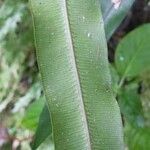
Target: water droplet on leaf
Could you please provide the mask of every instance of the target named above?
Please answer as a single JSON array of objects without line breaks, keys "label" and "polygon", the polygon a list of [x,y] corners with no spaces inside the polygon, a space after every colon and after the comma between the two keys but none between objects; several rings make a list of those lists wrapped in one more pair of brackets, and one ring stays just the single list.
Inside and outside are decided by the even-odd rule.
[{"label": "water droplet on leaf", "polygon": [[119,61],[124,61],[124,57],[122,56],[121,55],[119,59],[121,60]]}]

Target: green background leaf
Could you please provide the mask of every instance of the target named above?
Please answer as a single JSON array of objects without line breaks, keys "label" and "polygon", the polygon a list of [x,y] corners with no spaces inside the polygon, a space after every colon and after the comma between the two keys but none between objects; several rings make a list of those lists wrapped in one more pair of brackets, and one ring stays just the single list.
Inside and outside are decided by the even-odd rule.
[{"label": "green background leaf", "polygon": [[26,113],[25,116],[22,121],[22,125],[26,127],[27,128],[34,130],[38,127],[37,126],[39,118],[40,115],[44,106],[45,99],[41,97],[39,100],[37,100],[31,104],[28,108]]},{"label": "green background leaf", "polygon": [[138,88],[137,84],[132,83],[132,84],[125,86],[127,87],[122,88],[121,92],[118,97],[119,100],[119,104],[121,111],[123,114],[126,120],[127,121],[134,126],[136,126],[143,127],[144,125],[144,118],[143,113],[142,106],[140,98],[140,95],[138,93],[137,86]]},{"label": "green background leaf", "polygon": [[45,140],[36,150],[55,150],[54,145],[54,143],[52,139],[52,136],[48,136]]},{"label": "green background leaf", "polygon": [[35,135],[33,143],[32,150],[36,150],[42,142],[44,142],[49,136],[50,135],[52,134],[52,128],[51,124],[50,115],[47,105],[45,105],[43,109],[41,115],[40,113],[40,117],[37,129]]},{"label": "green background leaf", "polygon": [[150,32],[150,24],[146,24],[136,29],[127,35],[119,44],[116,51],[115,60],[116,66],[118,71],[122,77],[122,78],[131,77],[135,77],[148,69],[150,69],[150,46],[149,42]]},{"label": "green background leaf", "polygon": [[149,140],[150,138],[150,129],[149,127],[139,128],[133,128],[132,126],[128,125],[126,125],[125,132],[126,140],[128,144],[129,150],[149,150],[150,148],[150,144]]}]

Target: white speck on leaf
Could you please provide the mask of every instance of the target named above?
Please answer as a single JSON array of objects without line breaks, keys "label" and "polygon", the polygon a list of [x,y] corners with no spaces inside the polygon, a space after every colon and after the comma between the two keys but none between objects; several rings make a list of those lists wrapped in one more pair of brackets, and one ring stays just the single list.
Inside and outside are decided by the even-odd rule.
[{"label": "white speck on leaf", "polygon": [[84,22],[85,18],[83,15],[83,18],[82,16]]},{"label": "white speck on leaf", "polygon": [[112,0],[112,2],[114,6],[115,9],[118,9],[119,8],[122,1],[123,0]]},{"label": "white speck on leaf", "polygon": [[124,57],[122,56],[121,55],[119,59],[121,60],[119,61],[124,61]]},{"label": "white speck on leaf", "polygon": [[91,33],[88,33],[88,37],[92,36],[91,35]]}]

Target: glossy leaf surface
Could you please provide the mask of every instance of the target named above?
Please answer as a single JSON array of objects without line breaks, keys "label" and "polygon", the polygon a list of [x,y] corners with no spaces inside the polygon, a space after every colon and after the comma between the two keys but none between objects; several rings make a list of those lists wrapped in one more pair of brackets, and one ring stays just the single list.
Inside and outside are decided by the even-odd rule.
[{"label": "glossy leaf surface", "polygon": [[42,78],[45,93],[51,113],[55,146],[56,150],[68,149],[75,150],[98,150],[100,149],[105,150],[109,149],[114,150],[119,150],[123,149],[122,128],[119,108],[117,103],[113,96],[113,93],[111,87],[111,82],[107,57],[107,49],[103,23],[98,0],[84,0],[80,1],[72,0],[30,0],[31,4],[31,7],[34,23],[35,36],[38,62]]}]

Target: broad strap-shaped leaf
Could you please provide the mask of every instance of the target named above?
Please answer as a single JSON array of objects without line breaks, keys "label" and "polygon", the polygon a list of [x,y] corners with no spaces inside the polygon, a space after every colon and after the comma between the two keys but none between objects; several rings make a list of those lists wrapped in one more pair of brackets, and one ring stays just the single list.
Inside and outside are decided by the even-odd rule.
[{"label": "broad strap-shaped leaf", "polygon": [[[125,16],[128,12],[128,11],[131,7],[134,1],[135,0],[125,0],[122,2],[120,8],[116,10],[114,7],[113,2],[112,4],[111,0],[101,0],[102,16],[103,14],[104,21],[105,31],[107,39],[109,40],[109,39],[112,35],[113,33],[117,28]],[[111,67],[112,74],[111,74],[112,76],[113,88],[116,93],[118,81],[119,79],[116,72],[115,73],[115,69]],[[40,133],[43,128],[42,127],[37,129],[40,131],[36,131]],[[44,114],[41,116],[40,117],[41,119],[46,117],[47,119],[47,116],[44,116]],[[46,130],[49,130],[49,126],[44,127],[48,129],[44,129]],[[51,133],[47,133],[47,137],[45,136],[46,139]],[[37,146],[39,146],[38,144],[41,144],[37,142]],[[42,120],[45,121],[46,121],[46,119]],[[34,138],[38,138],[37,136]],[[43,123],[44,125],[44,122]]]},{"label": "broad strap-shaped leaf", "polygon": [[56,150],[109,150],[107,149],[115,150],[119,150],[123,149],[122,127],[119,108],[117,103],[113,96],[111,85],[109,69],[107,57],[107,49],[103,23],[99,5],[99,0],[41,0],[30,0],[32,13],[34,22],[36,46],[37,52],[38,62],[42,78],[45,93],[51,113],[53,128],[53,133]]},{"label": "broad strap-shaped leaf", "polygon": [[[101,0],[102,16],[103,14],[104,21],[105,31],[107,39],[109,40],[113,33],[117,28],[125,16],[128,12],[128,11],[132,5],[134,1],[135,0],[130,0],[129,2],[124,0],[121,4],[121,8],[120,6],[119,9],[116,10],[114,7],[113,2],[112,4],[111,0]],[[112,78],[112,83],[114,92],[116,93],[119,79],[119,77],[115,71],[116,70],[112,67],[111,66]],[[47,114],[46,116],[44,116],[45,114],[44,113],[40,116],[41,120],[43,117],[43,125],[44,124],[45,124],[47,120],[45,119],[44,118],[47,118]],[[41,125],[41,129],[40,126],[37,131],[38,133],[43,132],[43,127]],[[44,132],[45,133],[48,135],[46,137],[45,135],[45,139],[52,133]],[[45,130],[49,130],[50,129],[48,125],[47,127],[46,125]],[[40,142],[38,142],[37,141],[36,146],[39,146]],[[35,139],[35,141],[37,137],[38,139],[38,136],[36,136]]]},{"label": "broad strap-shaped leaf", "polygon": [[[109,39],[125,17],[135,0],[119,0],[121,1],[120,5],[116,10],[114,6],[115,6],[113,2],[112,4],[112,0],[100,0],[101,4],[102,12],[105,26],[105,30],[107,39]],[[116,2],[117,4],[117,1]]]}]

